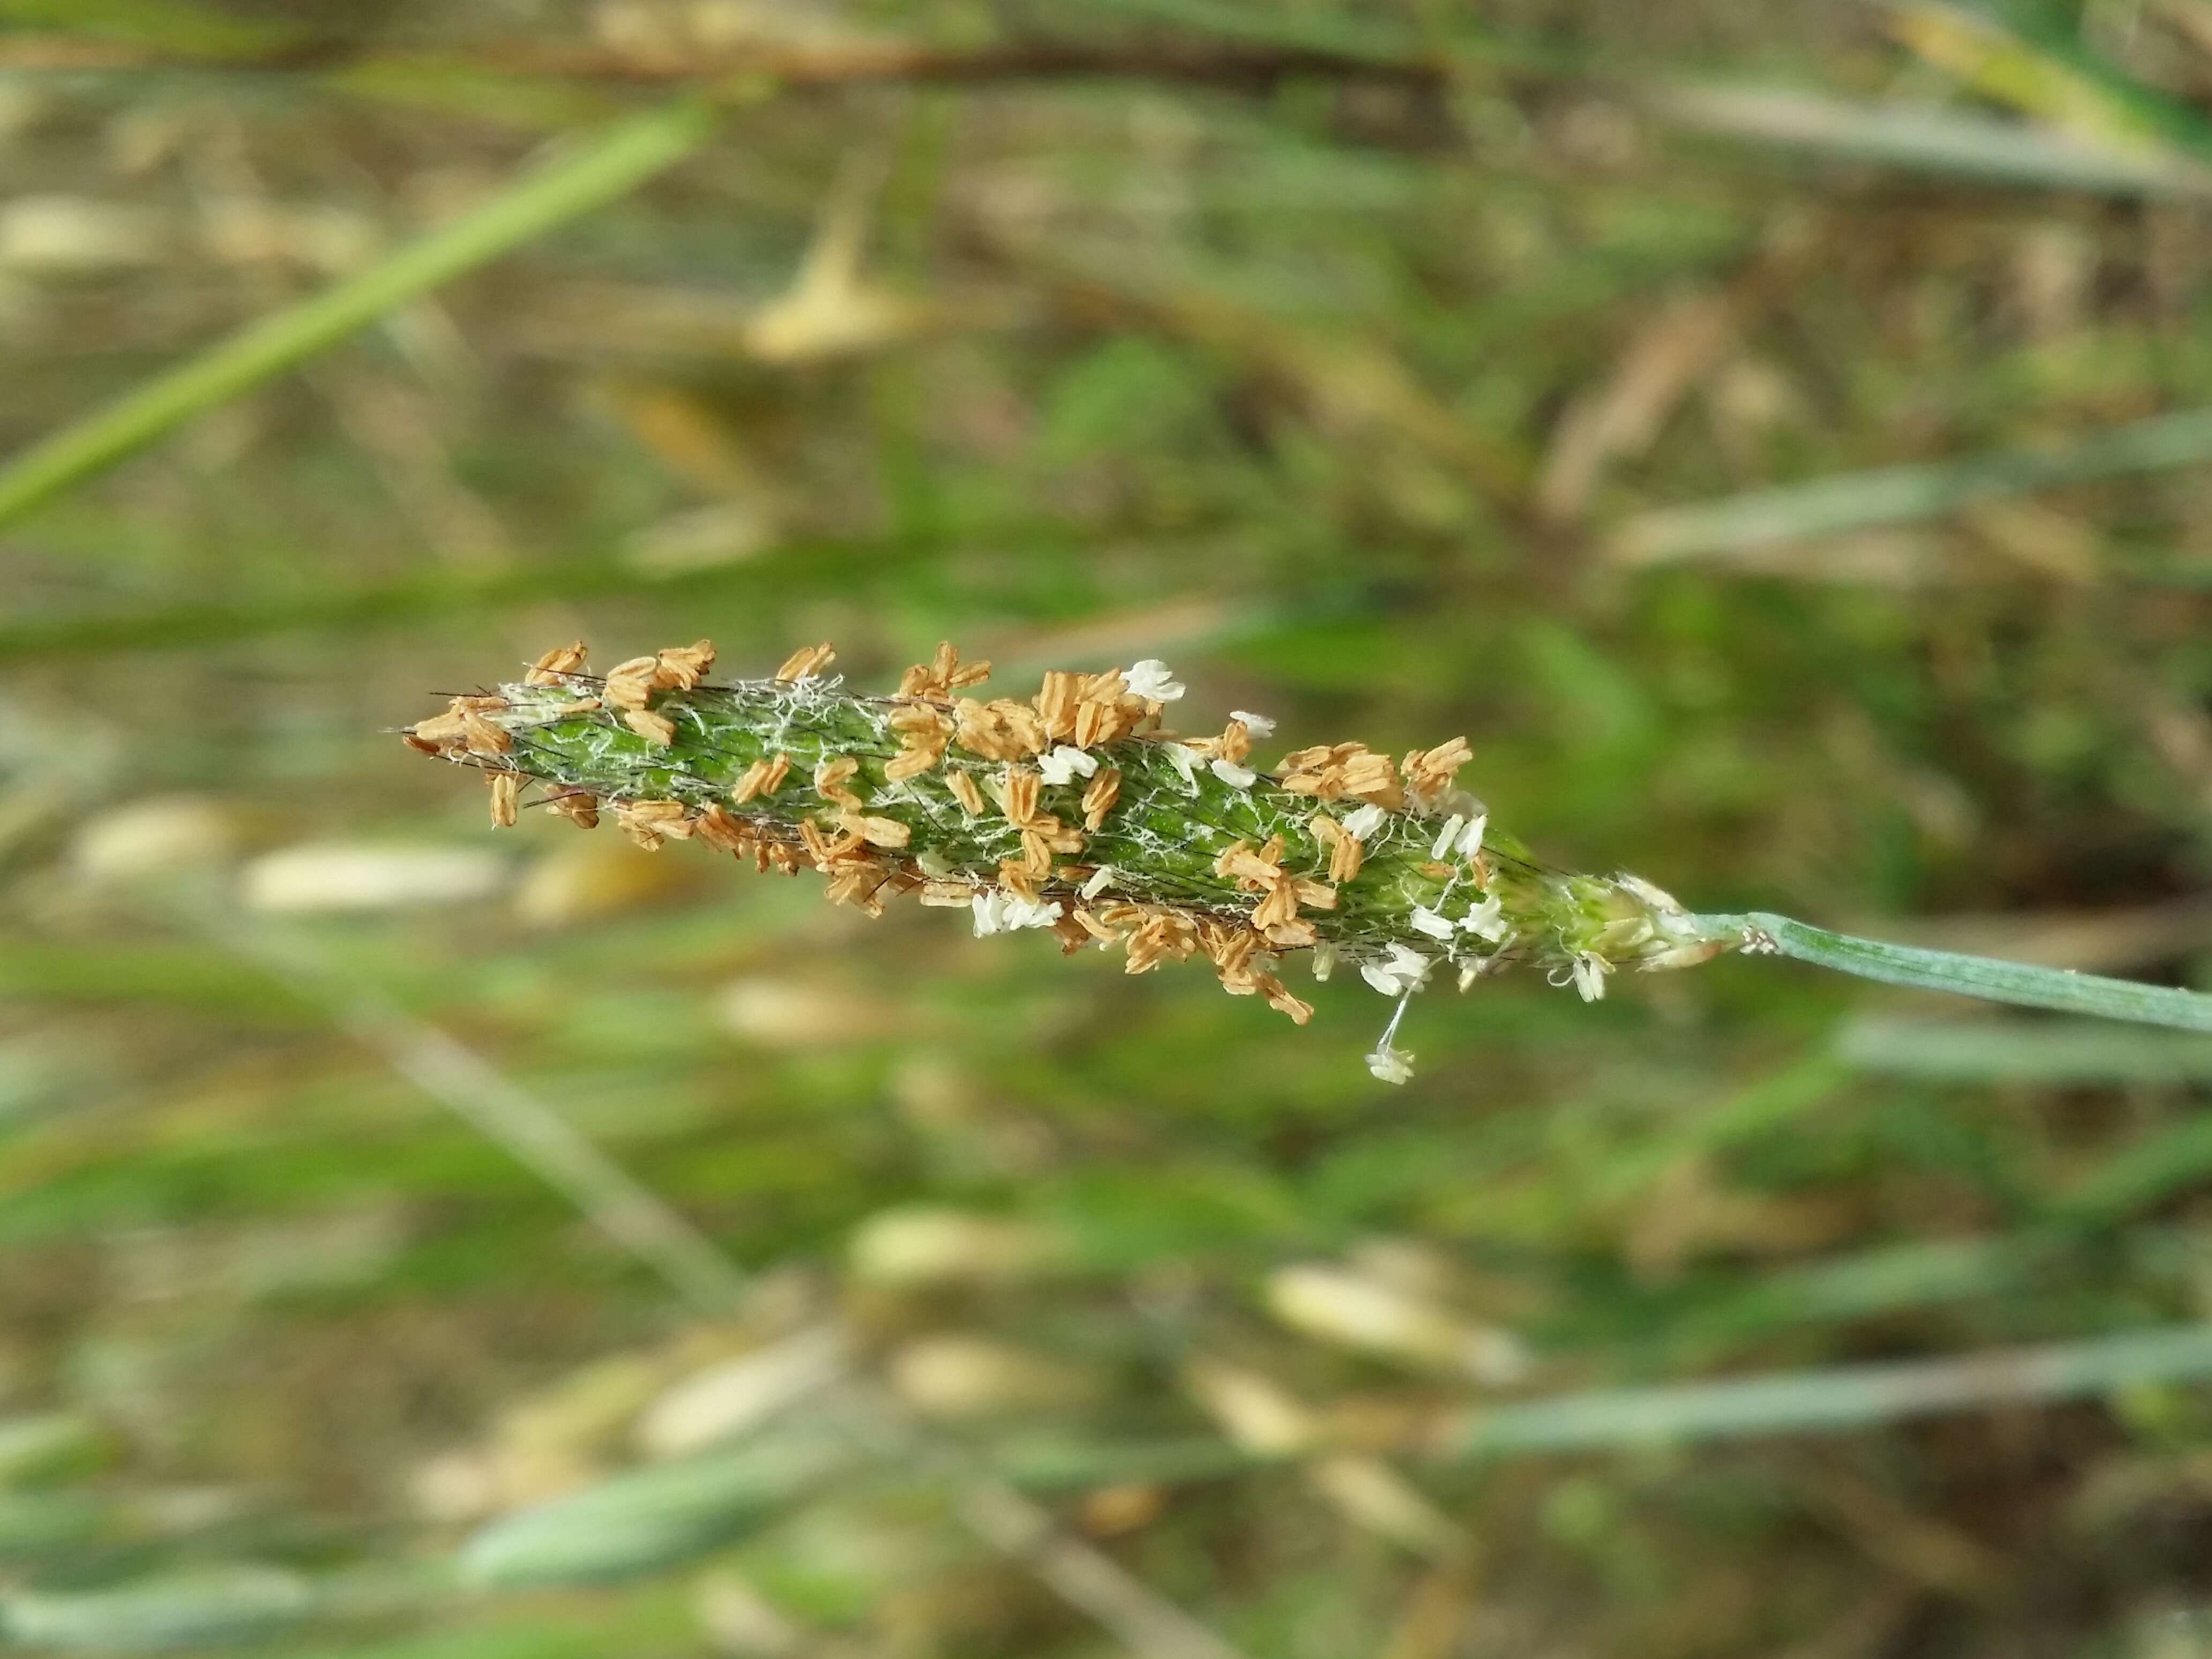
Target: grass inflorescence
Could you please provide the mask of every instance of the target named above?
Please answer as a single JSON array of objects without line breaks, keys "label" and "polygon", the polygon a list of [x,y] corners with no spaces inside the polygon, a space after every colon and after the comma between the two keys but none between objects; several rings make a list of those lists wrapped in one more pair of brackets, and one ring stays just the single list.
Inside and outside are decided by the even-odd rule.
[{"label": "grass inflorescence", "polygon": [[[607,811],[642,847],[688,839],[791,875],[811,866],[827,878],[827,896],[876,915],[893,896],[970,912],[976,933],[1049,928],[1070,953],[1088,945],[1123,951],[1131,974],[1203,953],[1231,994],[1258,995],[1302,1024],[1313,1012],[1279,976],[1285,954],[1307,951],[1317,979],[1345,960],[1378,991],[1402,1001],[1443,969],[1467,985],[1510,963],[1529,963],[1595,1000],[1615,969],[1686,966],[1724,949],[1663,892],[1634,878],[1574,875],[1547,868],[1489,827],[1486,808],[1455,781],[1472,752],[1463,737],[1395,760],[1354,743],[1303,747],[1267,773],[1249,763],[1273,721],[1239,710],[1214,734],[1186,736],[1163,723],[1184,689],[1157,659],[1093,673],[1052,672],[1027,699],[965,696],[989,672],[945,643],[890,696],[866,696],[822,673],[835,654],[826,644],[798,652],[769,678],[711,683],[714,647],[705,640],[588,674],[581,642],[546,653],[521,681],[467,696],[404,733],[410,745],[483,770],[496,825],[514,823],[528,782],[544,787],[537,804],[588,829]],[[1403,1081],[1410,1059],[1385,1042],[1369,1059],[1376,1076]]]}]

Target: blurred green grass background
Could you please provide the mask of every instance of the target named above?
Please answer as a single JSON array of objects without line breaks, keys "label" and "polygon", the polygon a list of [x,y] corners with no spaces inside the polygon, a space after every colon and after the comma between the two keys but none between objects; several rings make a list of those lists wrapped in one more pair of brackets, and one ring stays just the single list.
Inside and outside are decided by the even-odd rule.
[{"label": "blurred green grass background", "polygon": [[2210,981],[2212,9],[2203,0],[1807,8],[1188,0],[476,0],[361,8],[226,0],[0,0],[0,1638],[31,1650],[805,1656],[2185,1656],[2212,1649],[2212,1416],[2205,1394],[2212,1048],[2197,1038],[2014,1018],[1742,960],[1617,986],[1593,1007],[1532,977],[1416,1001],[1413,1085],[1382,1089],[1358,1063],[1388,1007],[1359,983],[1326,985],[1303,1032],[1192,971],[1146,976],[908,908],[869,924],[792,884],[533,820],[495,839],[472,782],[406,754],[389,730],[580,633],[606,661],[706,634],[742,673],[826,636],[856,682],[883,686],[948,635],[1015,686],[1038,670],[1166,657],[1201,710],[1273,714],[1283,747],[1357,737],[1392,752],[1466,732],[1495,818],[1563,866],[1637,871],[1707,911],[1767,908],[1901,939],[2185,984]]}]

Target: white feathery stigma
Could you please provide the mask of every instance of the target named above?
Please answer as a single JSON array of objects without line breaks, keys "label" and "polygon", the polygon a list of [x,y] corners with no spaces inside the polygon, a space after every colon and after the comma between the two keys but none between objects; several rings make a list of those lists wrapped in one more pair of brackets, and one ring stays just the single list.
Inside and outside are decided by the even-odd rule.
[{"label": "white feathery stigma", "polygon": [[1389,953],[1384,958],[1361,964],[1362,977],[1376,991],[1388,996],[1403,998],[1421,985],[1431,966],[1431,959],[1401,943],[1393,942],[1388,947]]},{"label": "white feathery stigma", "polygon": [[1500,943],[1510,931],[1510,924],[1504,919],[1501,900],[1493,894],[1472,905],[1458,924],[1461,928],[1493,944]]},{"label": "white feathery stigma", "polygon": [[1050,927],[1061,915],[1060,904],[1048,901],[1029,901],[1004,890],[992,889],[976,893],[971,901],[975,933],[978,938],[998,933]]},{"label": "white feathery stigma", "polygon": [[1147,659],[1137,662],[1123,672],[1123,678],[1128,692],[1148,701],[1165,702],[1179,700],[1185,695],[1187,688],[1181,683],[1173,679],[1166,665],[1158,659]]},{"label": "white feathery stigma", "polygon": [[1182,783],[1184,793],[1195,796],[1199,792],[1196,773],[1196,755],[1182,744],[1171,742],[1163,745],[1163,752],[1178,774]]},{"label": "white feathery stigma", "polygon": [[1453,921],[1438,912],[1424,906],[1415,905],[1410,913],[1409,921],[1412,927],[1432,938],[1449,941],[1455,929]]},{"label": "white feathery stigma", "polygon": [[1062,907],[1056,902],[1046,900],[1029,901],[1009,894],[1006,907],[1006,926],[1009,930],[1051,927],[1062,915]]},{"label": "white feathery stigma", "polygon": [[1611,970],[1609,963],[1592,953],[1585,952],[1576,957],[1572,967],[1572,982],[1585,1002],[1593,1002],[1601,999],[1605,993],[1604,975]]},{"label": "white feathery stigma", "polygon": [[1060,744],[1038,757],[1037,769],[1044,782],[1057,785],[1070,784],[1077,775],[1087,779],[1095,775],[1099,766],[1098,759],[1084,750],[1066,744]]},{"label": "white feathery stigma", "polygon": [[1368,804],[1348,813],[1343,820],[1343,829],[1355,840],[1364,843],[1385,824],[1388,816],[1384,809],[1374,804]]}]

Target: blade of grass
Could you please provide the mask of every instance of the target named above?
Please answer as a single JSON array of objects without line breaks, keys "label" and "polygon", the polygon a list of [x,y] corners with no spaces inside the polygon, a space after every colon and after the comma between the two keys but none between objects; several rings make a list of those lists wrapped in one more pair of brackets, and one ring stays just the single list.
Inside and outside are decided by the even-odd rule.
[{"label": "blade of grass", "polygon": [[2105,1024],[1997,1020],[1931,1022],[1881,1018],[1853,1022],[1837,1037],[1835,1056],[1855,1069],[1884,1074],[1960,1082],[2022,1082],[2053,1087],[2118,1083],[2179,1083],[2212,1079],[2212,1044],[2196,1037],[2125,1030]]},{"label": "blade of grass", "polygon": [[[711,603],[726,638],[743,628],[774,642],[787,626],[780,606],[806,600],[827,585],[885,604],[895,600],[947,629],[1009,623],[1048,623],[1097,615],[1116,594],[1084,556],[1112,539],[1109,532],[1042,520],[950,528],[920,543],[910,538],[793,541],[749,562],[663,574],[611,557],[562,559],[493,571],[431,568],[381,583],[336,586],[277,596],[191,600],[140,610],[0,619],[0,662],[128,652],[198,649],[291,632],[343,631],[350,639],[424,622],[468,627],[487,612],[555,601],[629,599],[667,604]],[[1381,601],[1366,591],[1334,587],[1285,590],[1279,605],[1241,606],[1219,636],[1247,637],[1304,620],[1358,614]],[[975,564],[971,576],[929,560],[956,544],[970,557],[1014,547],[1038,562],[1036,578],[1017,586],[999,564]],[[1162,602],[1199,599],[1203,591],[1158,594]],[[1204,541],[1194,539],[1191,568],[1203,569]]]},{"label": "blade of grass", "polygon": [[[1641,1449],[1689,1442],[1846,1431],[1931,1416],[2102,1396],[2133,1389],[2212,1377],[2212,1324],[2187,1324],[1934,1358],[1853,1365],[1695,1382],[1583,1391],[1467,1410],[1456,1415],[1433,1443],[1433,1454],[1448,1462],[1566,1451]],[[1188,1440],[1110,1444],[1034,1454],[1018,1446],[1002,1456],[1001,1467],[1024,1485],[1050,1490],[1076,1477],[1130,1468],[1166,1480],[1212,1478],[1279,1458]]]},{"label": "blade of grass", "polygon": [[[2154,1225],[2109,1231],[2123,1212],[2075,1206],[2070,1198],[2061,1200],[2053,1223],[1994,1236],[1905,1242],[1772,1272],[1734,1290],[1715,1287],[1683,1299],[1651,1353],[1674,1368],[1701,1368],[1783,1331],[1832,1326],[1910,1310],[2033,1296],[2039,1309],[2048,1309],[2053,1295],[2081,1297],[2108,1294],[2124,1284],[2128,1293],[2187,1291],[2210,1240],[2200,1230]],[[2140,1187],[2129,1198],[2152,1196]]]},{"label": "blade of grass", "polygon": [[2094,1397],[2124,1389],[2212,1376],[2212,1325],[2195,1324],[1936,1359],[1863,1365],[1698,1383],[1587,1392],[1468,1413],[1447,1436],[1441,1448],[1449,1457],[1471,1459],[1515,1454],[1836,1431],[1995,1406]]},{"label": "blade of grass", "polygon": [[1737,555],[1783,543],[1933,518],[1964,506],[2108,477],[2185,466],[2212,460],[2212,409],[2160,416],[2096,434],[2060,451],[2007,452],[1936,464],[1881,468],[1797,484],[1763,489],[1715,501],[1654,510],[1630,519],[1612,533],[1607,551],[1619,562],[1635,566]]},{"label": "blade of grass", "polygon": [[1219,0],[1095,0],[1096,9],[1181,27],[1209,35],[1337,52],[1386,63],[1400,63],[1418,54],[1419,41],[1410,29],[1352,12],[1286,11],[1275,8],[1251,8]]},{"label": "blade of grass", "polygon": [[0,0],[0,22],[17,27],[46,27],[118,39],[198,58],[264,52],[294,44],[302,38],[296,30],[257,21],[251,22],[178,0]]},{"label": "blade of grass", "polygon": [[[2142,109],[2129,88],[2102,87],[2099,108],[2111,112],[2102,123],[2074,122],[2076,131],[2054,131],[1966,111],[1901,104],[1860,104],[1795,87],[1724,84],[1652,74],[1652,66],[1534,37],[1435,20],[1420,31],[1348,12],[1291,13],[1223,0],[1103,0],[1103,9],[1221,38],[1312,47],[1397,65],[1420,61],[1425,49],[1455,65],[1539,78],[1610,82],[1667,124],[1713,135],[1811,150],[1860,164],[2098,194],[2199,198],[2212,192],[2212,175],[2143,138],[2153,131],[2201,155],[2166,100],[2155,110]],[[2092,85],[2095,66],[2069,65],[2069,84]],[[2120,142],[2122,112],[2133,113]]]},{"label": "blade of grass", "polygon": [[1972,1301],[2015,1292],[2074,1243],[2069,1235],[2047,1229],[1983,1237],[1913,1241],[1778,1271],[1682,1315],[1668,1337],[1677,1354],[1723,1344],[1730,1345],[1808,1325],[1840,1324],[1878,1315],[1948,1303]]},{"label": "blade of grass", "polygon": [[2072,23],[2063,29],[2024,18],[1999,18],[1990,7],[1934,0],[1912,0],[1890,7],[1890,33],[1918,57],[1992,99],[2010,105],[2096,143],[2150,156],[2162,150],[2212,156],[2212,125],[2199,111],[2085,50]]},{"label": "blade of grass", "polygon": [[179,1567],[116,1586],[82,1590],[18,1590],[0,1603],[12,1641],[51,1650],[154,1651],[228,1645],[265,1639],[315,1616],[318,1589],[309,1578],[289,1569],[250,1562],[209,1562]]},{"label": "blade of grass", "polygon": [[1699,921],[1708,938],[1741,940],[1753,953],[1776,953],[1871,980],[2021,1006],[2059,1010],[2141,1024],[2212,1032],[2212,994],[1936,950],[1894,945],[1830,932],[1779,915],[1753,912],[1745,915],[1700,917]]},{"label": "blade of grass", "polygon": [[0,524],[9,523],[161,438],[191,417],[285,371],[366,326],[394,307],[631,190],[700,147],[715,123],[711,106],[689,100],[673,103],[620,124],[526,175],[495,199],[321,293],[266,316],[80,421],[33,444],[0,467]]},{"label": "blade of grass", "polygon": [[478,1529],[461,1547],[459,1570],[469,1582],[502,1588],[571,1587],[639,1575],[692,1560],[787,1511],[802,1496],[863,1465],[863,1449],[853,1435],[813,1421],[770,1427],[727,1449],[679,1462],[643,1466],[501,1516]]},{"label": "blade of grass", "polygon": [[2166,1202],[2179,1192],[2201,1183],[2212,1170],[2212,1119],[2195,1111],[2108,1158],[2058,1201],[2056,1212],[2069,1224],[2077,1227],[2107,1226],[2127,1216]]},{"label": "blade of grass", "polygon": [[1838,161],[2027,187],[2107,195],[2201,198],[2212,192],[2212,173],[2173,155],[2119,149],[2005,118],[1961,110],[1903,104],[1858,103],[1791,87],[1715,84],[1662,86],[1644,94],[1645,107],[1678,126],[1712,137],[1780,147]]}]

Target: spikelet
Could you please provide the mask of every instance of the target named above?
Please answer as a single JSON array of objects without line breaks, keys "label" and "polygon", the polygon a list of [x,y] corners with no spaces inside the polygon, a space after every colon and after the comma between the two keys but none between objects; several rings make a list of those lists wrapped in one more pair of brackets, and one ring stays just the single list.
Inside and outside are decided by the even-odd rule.
[{"label": "spikelet", "polygon": [[587,830],[597,828],[599,821],[599,802],[595,795],[582,790],[562,790],[550,797],[545,804],[556,814],[567,818],[579,828]]},{"label": "spikelet", "polygon": [[650,743],[663,749],[672,746],[675,738],[675,726],[666,716],[651,710],[640,708],[625,711],[623,717],[624,723]]},{"label": "spikelet", "polygon": [[703,844],[743,857],[752,851],[756,837],[750,827],[718,803],[708,805],[692,822],[693,836]]},{"label": "spikelet", "polygon": [[702,639],[686,647],[668,647],[656,653],[653,683],[657,689],[694,690],[700,684],[716,658],[716,651],[711,641]]},{"label": "spikelet", "polygon": [[823,642],[795,651],[776,671],[774,678],[781,683],[792,683],[815,677],[835,659],[835,651],[829,643]]},{"label": "spikelet", "polygon": [[788,756],[780,752],[771,758],[752,760],[731,791],[732,804],[744,805],[757,798],[773,796],[790,773],[791,764]]},{"label": "spikelet", "polygon": [[947,787],[963,811],[969,817],[981,817],[986,810],[986,804],[980,788],[972,775],[962,770],[950,774],[946,780]]},{"label": "spikelet", "polygon": [[963,665],[957,648],[950,641],[939,641],[931,663],[910,667],[902,674],[897,694],[901,698],[944,701],[953,692],[978,684],[988,678],[991,665],[987,660]]},{"label": "spikelet", "polygon": [[616,804],[617,823],[633,842],[647,850],[659,850],[665,837],[688,838],[690,832],[686,811],[681,802],[662,799],[620,801]]},{"label": "spikelet", "polygon": [[1401,765],[1407,792],[1424,805],[1439,800],[1450,787],[1459,769],[1472,757],[1466,737],[1461,735],[1444,744],[1426,750],[1409,752]]},{"label": "spikelet", "polygon": [[1094,834],[1098,831],[1118,799],[1121,778],[1119,769],[1112,767],[1102,767],[1090,781],[1080,802],[1085,817],[1085,828]]},{"label": "spikelet", "polygon": [[578,640],[548,652],[538,659],[525,675],[525,684],[532,685],[556,684],[583,668],[588,657],[585,641]]},{"label": "spikelet", "polygon": [[906,848],[912,837],[912,827],[898,820],[879,816],[865,816],[856,813],[848,813],[840,817],[840,827],[848,833],[860,836],[863,841],[874,847],[894,850]]},{"label": "spikelet", "polygon": [[602,696],[608,707],[624,710],[641,710],[647,707],[652,695],[659,666],[656,655],[629,659],[610,671],[602,684]]},{"label": "spikelet", "polygon": [[[921,701],[897,707],[888,718],[890,728],[900,734],[900,750],[884,767],[886,782],[898,782],[927,773],[939,764],[956,730],[953,721],[942,710]],[[923,671],[910,668],[908,678]]]},{"label": "spikelet", "polygon": [[1359,840],[1349,833],[1340,821],[1326,812],[1316,812],[1307,823],[1317,842],[1326,849],[1328,858],[1328,878],[1333,883],[1346,883],[1357,877],[1364,860],[1364,848]]},{"label": "spikelet", "polygon": [[823,799],[848,811],[857,811],[862,805],[861,798],[848,786],[859,772],[859,763],[848,756],[830,756],[817,763],[812,775],[815,790]]}]

